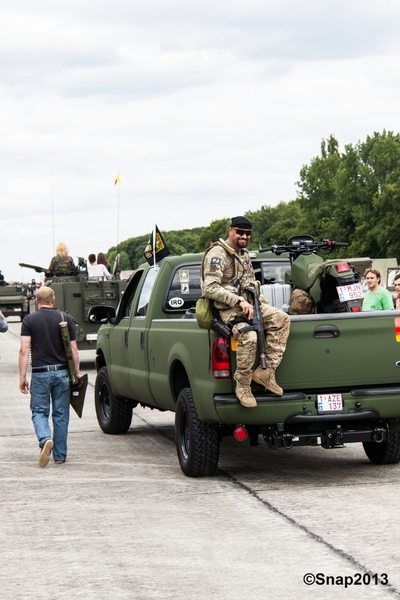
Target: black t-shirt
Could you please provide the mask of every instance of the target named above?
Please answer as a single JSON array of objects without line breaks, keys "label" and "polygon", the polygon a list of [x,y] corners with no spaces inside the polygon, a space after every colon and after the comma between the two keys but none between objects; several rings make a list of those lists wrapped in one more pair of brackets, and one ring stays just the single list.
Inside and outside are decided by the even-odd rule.
[{"label": "black t-shirt", "polygon": [[[21,329],[21,336],[27,336],[31,337],[32,367],[37,367],[55,364],[61,364],[66,363],[66,356],[62,339],[60,325],[59,325],[62,320],[61,312],[55,308],[40,308],[39,310],[28,315],[23,319]],[[72,341],[76,340],[75,326],[71,317],[64,312],[64,318],[68,323],[70,339]]]}]

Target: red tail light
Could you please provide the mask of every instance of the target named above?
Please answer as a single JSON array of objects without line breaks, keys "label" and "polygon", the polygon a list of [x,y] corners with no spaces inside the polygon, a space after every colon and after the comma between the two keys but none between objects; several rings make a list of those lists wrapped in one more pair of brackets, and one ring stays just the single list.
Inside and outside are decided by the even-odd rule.
[{"label": "red tail light", "polygon": [[344,263],[339,263],[334,265],[335,270],[339,273],[341,273],[351,271],[351,269],[348,263],[346,262],[342,262]]},{"label": "red tail light", "polygon": [[214,340],[212,350],[212,370],[214,378],[218,379],[227,378],[231,378],[230,358],[229,349],[229,343],[227,339],[222,337],[219,337]]},{"label": "red tail light", "polygon": [[359,306],[353,306],[355,307],[351,307],[351,312],[361,312],[361,307]]},{"label": "red tail light", "polygon": [[248,437],[248,433],[247,429],[243,426],[237,426],[234,431],[233,434],[234,438],[238,441],[245,441]]}]

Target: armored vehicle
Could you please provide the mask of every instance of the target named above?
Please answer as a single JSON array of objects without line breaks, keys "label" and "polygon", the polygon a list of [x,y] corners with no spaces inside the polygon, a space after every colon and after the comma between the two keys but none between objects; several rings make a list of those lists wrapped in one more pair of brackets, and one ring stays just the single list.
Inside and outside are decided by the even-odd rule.
[{"label": "armored vehicle", "polygon": [[[88,276],[87,267],[85,259],[79,257],[78,265],[73,271],[55,274],[42,267],[19,262],[22,267],[32,268],[38,273],[43,273],[45,279],[44,284],[54,290],[56,300],[55,305],[58,309],[67,313],[73,318],[75,324],[77,341],[79,350],[95,349],[99,324],[88,321],[88,312],[91,306],[101,304],[110,305],[116,308],[123,292],[127,285],[127,281],[120,279],[117,265],[114,266],[114,277],[109,280],[102,279],[90,280]],[[28,300],[28,312],[36,311],[35,294],[32,294]]]},{"label": "armored vehicle", "polygon": [[23,291],[22,285],[18,284],[12,285],[0,280],[0,309],[5,317],[15,316],[19,316],[22,320],[27,308],[25,297]]}]

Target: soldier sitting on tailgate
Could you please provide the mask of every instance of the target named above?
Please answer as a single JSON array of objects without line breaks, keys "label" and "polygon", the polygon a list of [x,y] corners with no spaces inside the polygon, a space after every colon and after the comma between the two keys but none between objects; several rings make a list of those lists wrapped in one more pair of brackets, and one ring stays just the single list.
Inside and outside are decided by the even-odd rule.
[{"label": "soldier sitting on tailgate", "polygon": [[[204,254],[202,273],[204,278],[202,282],[202,295],[213,300],[223,322],[232,324],[232,335],[237,341],[236,363],[237,367],[234,376],[236,383],[236,396],[244,407],[254,407],[258,404],[251,391],[252,379],[280,397],[284,392],[275,379],[275,371],[281,361],[289,332],[290,318],[285,312],[271,306],[259,292],[260,286],[255,277],[249,253],[246,248],[252,232],[252,225],[244,216],[232,217],[228,240],[219,240]],[[255,330],[247,330],[253,318],[253,305],[247,300],[246,286],[255,287],[258,291],[260,306],[266,338],[267,360],[268,367],[265,371],[259,367],[253,371],[257,347],[257,336]]]},{"label": "soldier sitting on tailgate", "polygon": [[51,271],[53,275],[68,275],[76,273],[76,267],[72,258],[68,254],[68,248],[65,243],[62,242],[57,245],[56,251],[56,255],[52,259],[49,266],[49,271]]}]

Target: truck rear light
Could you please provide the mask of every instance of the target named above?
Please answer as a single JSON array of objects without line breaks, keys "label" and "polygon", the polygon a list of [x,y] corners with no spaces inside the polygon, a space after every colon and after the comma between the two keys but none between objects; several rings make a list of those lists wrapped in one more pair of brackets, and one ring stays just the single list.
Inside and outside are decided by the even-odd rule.
[{"label": "truck rear light", "polygon": [[335,270],[339,273],[341,273],[351,271],[351,269],[348,263],[346,262],[342,262],[344,263],[338,263],[334,265]]},{"label": "truck rear light", "polygon": [[351,312],[361,312],[361,307],[359,306],[355,306],[351,307]]},{"label": "truck rear light", "polygon": [[396,341],[399,342],[400,342],[400,318],[396,318],[394,319],[395,323],[395,331]]},{"label": "truck rear light", "polygon": [[237,426],[234,430],[233,435],[236,440],[242,442],[240,441],[245,441],[248,437],[248,432],[245,426]]},{"label": "truck rear light", "polygon": [[229,343],[227,339],[223,337],[218,337],[213,341],[212,354],[212,370],[214,378],[218,379],[229,378],[231,377],[230,359],[229,350]]}]

